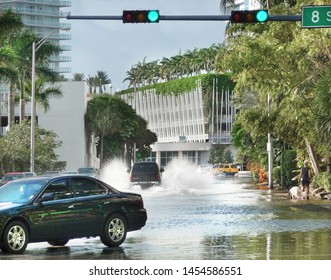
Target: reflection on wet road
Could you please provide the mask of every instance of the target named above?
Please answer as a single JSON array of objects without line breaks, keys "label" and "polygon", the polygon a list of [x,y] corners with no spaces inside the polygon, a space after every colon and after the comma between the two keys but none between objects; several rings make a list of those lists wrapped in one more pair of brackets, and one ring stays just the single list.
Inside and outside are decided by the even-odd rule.
[{"label": "reflection on wet road", "polygon": [[[264,189],[254,185],[250,178],[223,177],[216,180],[206,174],[200,174],[195,170],[191,170],[186,166],[185,171],[165,172],[162,187],[156,187],[146,190],[134,189],[133,191],[142,193],[148,214],[148,220],[146,225],[142,230],[128,233],[126,242],[119,248],[112,249],[104,247],[98,238],[72,240],[64,247],[52,247],[45,243],[29,244],[25,253],[20,256],[5,255],[0,252],[0,259],[120,259],[143,260],[189,259],[196,260],[203,259],[226,260],[307,259],[314,260],[331,259],[331,202],[311,199],[307,201],[293,201],[289,200],[286,193],[281,191]],[[128,190],[123,186],[121,190]]]}]

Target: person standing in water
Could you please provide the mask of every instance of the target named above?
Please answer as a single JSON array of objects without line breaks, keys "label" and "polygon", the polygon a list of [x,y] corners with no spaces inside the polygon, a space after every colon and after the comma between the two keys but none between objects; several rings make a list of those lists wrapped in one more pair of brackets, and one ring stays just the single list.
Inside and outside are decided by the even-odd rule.
[{"label": "person standing in water", "polygon": [[300,171],[300,176],[301,182],[303,189],[304,193],[305,191],[307,195],[307,199],[309,199],[309,188],[311,176],[310,175],[310,170],[308,164],[309,163],[308,160],[305,160],[304,162],[304,166]]}]

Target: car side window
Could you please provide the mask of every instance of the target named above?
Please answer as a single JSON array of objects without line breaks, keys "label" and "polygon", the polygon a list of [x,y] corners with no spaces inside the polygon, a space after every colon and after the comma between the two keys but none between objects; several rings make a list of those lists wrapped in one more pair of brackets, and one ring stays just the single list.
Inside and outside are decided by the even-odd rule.
[{"label": "car side window", "polygon": [[53,181],[46,189],[44,193],[53,193],[54,195],[54,200],[57,200],[70,198],[72,197],[72,193],[69,185],[67,180],[65,179],[61,179],[59,180]]},{"label": "car side window", "polygon": [[89,196],[96,195],[105,194],[107,193],[107,189],[100,184],[99,184],[95,181],[88,178],[73,178],[72,181],[73,186],[75,194],[76,197]]}]

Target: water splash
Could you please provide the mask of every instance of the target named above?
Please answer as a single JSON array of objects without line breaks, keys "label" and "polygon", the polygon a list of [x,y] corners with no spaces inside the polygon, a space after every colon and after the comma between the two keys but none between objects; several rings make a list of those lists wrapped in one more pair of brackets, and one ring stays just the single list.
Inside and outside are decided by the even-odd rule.
[{"label": "water splash", "polygon": [[168,191],[179,193],[196,192],[206,191],[213,183],[213,179],[210,172],[202,172],[197,165],[192,163],[187,160],[179,159],[174,159],[167,165],[163,174],[161,187],[162,187]]},{"label": "water splash", "polygon": [[127,167],[124,161],[120,159],[116,159],[109,162],[104,166],[100,172],[99,178],[103,181],[107,183],[117,189],[123,191],[127,191],[129,188],[129,174],[127,170]]},{"label": "water splash", "polygon": [[186,160],[178,159],[172,160],[165,168],[165,170],[162,174],[162,181],[161,186],[157,186],[142,190],[139,186],[129,187],[129,174],[125,162],[120,159],[115,159],[106,164],[100,173],[99,178],[119,190],[137,192],[147,194],[174,194],[197,193],[202,193],[207,191],[213,184],[212,174],[206,171],[201,171],[198,166]]}]

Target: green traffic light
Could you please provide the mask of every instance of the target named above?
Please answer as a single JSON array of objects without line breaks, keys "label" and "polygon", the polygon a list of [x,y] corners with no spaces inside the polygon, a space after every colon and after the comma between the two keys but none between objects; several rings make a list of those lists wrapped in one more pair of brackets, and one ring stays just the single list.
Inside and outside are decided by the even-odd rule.
[{"label": "green traffic light", "polygon": [[268,20],[269,14],[268,16],[268,11],[266,10],[261,10],[257,12],[256,15],[256,20],[259,22],[264,22]]},{"label": "green traffic light", "polygon": [[147,16],[149,21],[153,23],[156,22],[160,21],[159,20],[159,11],[157,10],[151,10],[149,11]]}]

